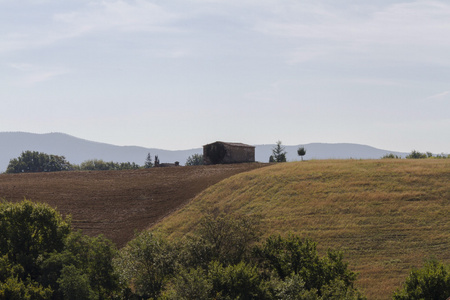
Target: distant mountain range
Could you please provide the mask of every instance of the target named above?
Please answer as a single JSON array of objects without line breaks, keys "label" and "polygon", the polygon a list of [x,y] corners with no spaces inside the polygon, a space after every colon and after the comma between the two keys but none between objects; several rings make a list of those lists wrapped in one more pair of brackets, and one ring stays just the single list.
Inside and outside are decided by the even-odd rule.
[{"label": "distant mountain range", "polygon": [[[28,150],[42,152],[49,154],[60,155],[65,156],[68,161],[74,164],[79,164],[84,161],[91,159],[101,159],[105,161],[124,162],[134,162],[142,166],[149,152],[152,156],[157,155],[162,163],[169,163],[179,161],[183,165],[189,156],[198,153],[203,153],[202,146],[198,148],[186,150],[178,150],[174,151],[155,148],[148,148],[136,146],[119,146],[91,141],[60,133],[37,134],[22,132],[0,132],[0,172],[5,172],[10,159],[19,157],[22,152]],[[350,158],[359,159],[376,159],[380,158],[384,155],[390,153],[404,157],[407,153],[379,149],[365,145],[344,143],[334,144],[318,143],[304,144],[306,151],[305,160],[312,159],[346,159]],[[275,145],[273,144],[256,145],[255,153],[256,161],[263,162],[267,162]],[[288,161],[300,160],[297,154],[298,145],[293,146],[285,146]],[[226,141],[229,142],[238,142],[236,141]]]}]

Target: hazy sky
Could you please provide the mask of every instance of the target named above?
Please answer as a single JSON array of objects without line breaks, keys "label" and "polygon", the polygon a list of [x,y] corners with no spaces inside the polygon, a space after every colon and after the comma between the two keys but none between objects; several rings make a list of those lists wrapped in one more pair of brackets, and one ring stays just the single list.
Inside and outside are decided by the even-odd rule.
[{"label": "hazy sky", "polygon": [[268,144],[281,140],[286,146],[315,142],[336,143],[345,142],[365,144],[384,149],[408,152],[414,150],[450,153],[450,1],[272,0],[152,0],[63,0],[0,0],[0,131],[22,131],[39,133],[62,132],[86,139],[115,144],[175,149],[195,148],[217,140],[255,144]]}]

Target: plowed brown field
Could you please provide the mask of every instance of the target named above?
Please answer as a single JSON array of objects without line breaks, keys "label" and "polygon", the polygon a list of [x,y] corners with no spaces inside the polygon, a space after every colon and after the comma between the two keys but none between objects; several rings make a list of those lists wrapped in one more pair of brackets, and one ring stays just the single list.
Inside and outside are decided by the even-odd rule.
[{"label": "plowed brown field", "polygon": [[84,233],[92,236],[102,234],[111,239],[120,247],[133,238],[134,232],[148,228],[187,203],[204,189],[226,178],[236,174],[265,166],[264,164],[246,164],[157,168],[125,171],[65,172],[44,173],[0,174],[0,198],[13,202],[20,201],[25,198],[37,202],[44,202],[55,208],[64,215],[71,214],[73,229],[82,229]]}]

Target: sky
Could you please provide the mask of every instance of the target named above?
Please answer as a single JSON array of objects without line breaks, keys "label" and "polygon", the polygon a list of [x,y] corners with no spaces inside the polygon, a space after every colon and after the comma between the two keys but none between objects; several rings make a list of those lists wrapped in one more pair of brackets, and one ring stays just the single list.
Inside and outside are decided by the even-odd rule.
[{"label": "sky", "polygon": [[253,144],[273,144],[280,139],[285,146],[313,143],[357,143],[394,151],[450,152],[450,1],[426,0],[409,1],[313,0],[100,0],[0,0],[0,131],[21,131],[37,133],[61,132],[85,139],[119,145],[133,145],[172,150],[197,148],[217,140]]}]

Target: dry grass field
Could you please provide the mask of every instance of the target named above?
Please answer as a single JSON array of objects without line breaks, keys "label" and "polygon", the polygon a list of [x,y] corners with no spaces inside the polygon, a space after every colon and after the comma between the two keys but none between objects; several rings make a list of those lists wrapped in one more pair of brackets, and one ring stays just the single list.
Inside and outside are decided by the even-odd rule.
[{"label": "dry grass field", "polygon": [[319,250],[324,251],[328,248],[343,250],[352,270],[359,273],[358,286],[369,299],[390,299],[394,290],[400,286],[412,267],[420,267],[424,259],[433,256],[450,264],[450,160],[347,160],[313,161],[279,164],[230,177],[205,190],[190,203],[153,228],[174,238],[194,229],[201,215],[218,212],[260,215],[264,234],[292,232],[317,241]]},{"label": "dry grass field", "polygon": [[166,168],[156,168],[126,171],[68,172],[40,173],[8,174],[0,174],[0,199],[11,201],[20,201],[26,198],[33,201],[47,203],[65,215],[70,214],[72,218],[72,224],[75,229],[81,229],[85,233],[91,235],[102,234],[111,239],[120,247],[134,237],[134,232],[146,229],[188,202],[204,189],[230,176],[264,166],[264,164],[249,164]]}]

